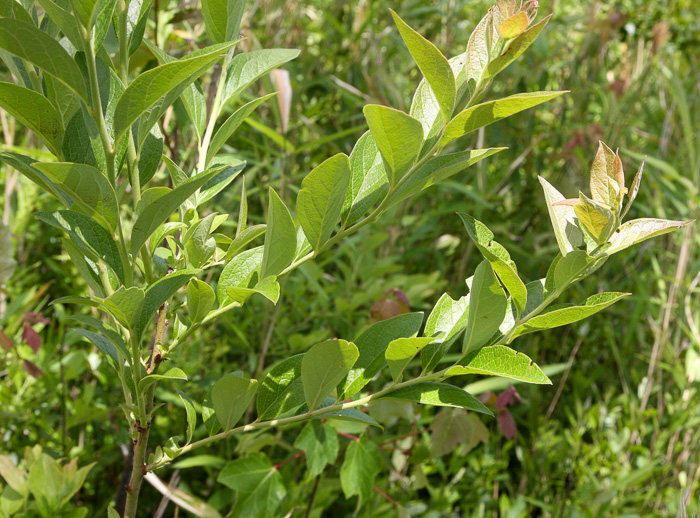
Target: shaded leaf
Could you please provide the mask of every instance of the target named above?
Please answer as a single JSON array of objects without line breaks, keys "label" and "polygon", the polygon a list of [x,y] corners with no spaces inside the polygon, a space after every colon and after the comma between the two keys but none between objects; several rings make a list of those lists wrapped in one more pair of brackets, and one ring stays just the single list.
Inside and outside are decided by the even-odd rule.
[{"label": "shaded leaf", "polygon": [[438,406],[458,407],[490,415],[494,415],[487,407],[476,398],[462,389],[452,385],[434,382],[424,382],[400,388],[386,395],[381,397],[381,399],[394,399]]},{"label": "shaded leaf", "polygon": [[256,393],[258,384],[257,380],[252,380],[246,379],[235,374],[229,374],[220,379],[213,387],[211,393],[211,400],[218,420],[221,425],[224,432],[226,432],[233,428],[243,415],[248,406]]},{"label": "shaded leaf", "polygon": [[359,352],[355,344],[342,340],[329,340],[315,345],[304,355],[302,362],[301,369],[305,400],[311,413],[335,388],[346,375],[358,359]]},{"label": "shaded leaf", "polygon": [[483,261],[476,269],[471,288],[470,301],[463,345],[463,353],[468,353],[481,347],[497,332],[505,316],[508,302],[506,295],[488,261]]}]

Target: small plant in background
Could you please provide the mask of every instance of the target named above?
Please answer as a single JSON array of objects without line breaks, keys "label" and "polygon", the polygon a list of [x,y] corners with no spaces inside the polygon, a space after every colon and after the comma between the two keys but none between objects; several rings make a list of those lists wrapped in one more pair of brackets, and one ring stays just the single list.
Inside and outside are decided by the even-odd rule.
[{"label": "small plant in background", "polygon": [[[338,436],[330,421],[354,422],[361,436],[350,436],[340,473],[340,485],[346,498],[360,496],[358,506],[368,499],[380,468],[380,449],[365,430],[380,423],[359,409],[388,400],[459,408],[493,416],[492,410],[469,392],[443,380],[466,374],[496,376],[533,384],[550,384],[548,376],[527,356],[507,346],[518,336],[579,321],[613,304],[626,293],[596,293],[579,305],[550,306],[565,290],[600,267],[610,255],[643,240],[679,228],[689,222],[642,219],[620,224],[640,188],[641,168],[632,185],[624,209],[625,181],[619,156],[602,143],[591,170],[591,196],[568,201],[542,178],[545,195],[560,252],[544,278],[525,284],[509,254],[484,224],[467,214],[459,214],[470,237],[484,258],[467,282],[470,294],[457,300],[444,293],[424,323],[422,313],[406,313],[375,323],[355,338],[326,340],[271,367],[263,377],[249,379],[245,365],[234,365],[197,404],[183,391],[176,391],[187,415],[187,431],[155,446],[148,443],[159,409],[155,390],[160,384],[187,381],[186,362],[163,370],[176,351],[193,352],[198,331],[260,294],[276,305],[282,294],[281,278],[384,215],[393,206],[505,148],[445,152],[453,141],[499,120],[559,96],[565,92],[530,92],[482,102],[492,80],[530,46],[551,17],[534,24],[539,3],[509,0],[492,7],[476,27],[463,54],[449,59],[392,11],[400,35],[423,75],[408,112],[372,103],[363,109],[368,128],[349,155],[339,153],[314,168],[301,183],[294,212],[276,191],[269,188],[266,223],[249,226],[245,183],[241,181],[241,203],[235,216],[210,212],[210,201],[236,179],[246,166],[219,153],[234,132],[271,94],[243,104],[224,119],[223,115],[257,79],[297,56],[296,50],[274,48],[235,54],[244,1],[230,0],[225,6],[203,0],[202,12],[212,44],[177,60],[143,37],[152,4],[110,0],[64,3],[38,0],[37,5],[4,4],[0,13],[0,55],[16,81],[0,83],[0,105],[40,139],[55,160],[40,160],[8,150],[0,158],[58,199],[67,209],[36,214],[41,221],[66,233],[62,244],[90,293],[72,294],[53,302],[82,305],[92,313],[74,315],[75,331],[93,343],[116,373],[123,398],[121,406],[132,442],[133,456],[123,516],[136,517],[143,479],[189,452],[237,435],[306,422],[293,446],[306,455],[308,478],[318,477],[339,455]],[[281,467],[259,450],[228,462],[217,479],[236,493],[232,516],[268,516],[276,514],[287,492]],[[184,111],[197,141],[196,166],[190,170],[165,154],[160,122],[174,104]],[[58,513],[84,481],[89,467],[77,471],[73,462],[50,482],[59,491],[49,497],[30,488],[40,513]],[[20,468],[5,458],[0,473],[9,485],[0,496],[0,508],[28,503],[29,493],[16,482]],[[135,76],[131,73],[131,55],[144,46],[160,64]],[[505,396],[496,406],[505,432],[515,434]],[[204,88],[198,79],[221,60],[221,73]],[[461,341],[460,351],[448,367],[437,369],[453,346]],[[112,56],[103,45],[111,27],[119,47]],[[386,372],[389,381],[379,390],[367,388]],[[41,453],[48,471],[59,473],[58,463]],[[255,400],[256,418],[238,425]],[[24,461],[31,480],[37,455]],[[235,219],[235,234],[223,232],[228,219]],[[442,420],[462,420],[463,414],[440,414]],[[158,176],[163,160],[169,179]],[[11,272],[11,258],[4,258],[5,271]],[[203,92],[215,92],[210,105]]]}]

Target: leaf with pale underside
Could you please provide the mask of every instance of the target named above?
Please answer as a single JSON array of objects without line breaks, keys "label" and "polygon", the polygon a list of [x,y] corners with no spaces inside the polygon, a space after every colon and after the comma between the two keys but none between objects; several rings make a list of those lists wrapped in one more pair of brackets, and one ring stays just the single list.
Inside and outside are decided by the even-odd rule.
[{"label": "leaf with pale underside", "polygon": [[588,317],[608,307],[622,298],[631,294],[627,293],[610,292],[597,294],[590,297],[580,306],[573,306],[553,308],[533,318],[516,328],[513,338],[529,333],[553,328],[573,323]]},{"label": "leaf with pale underside", "polygon": [[423,142],[423,129],[420,122],[402,111],[379,105],[366,105],[363,111],[374,140],[382,156],[390,185],[395,185],[412,166],[421,149]]},{"label": "leaf with pale underside", "polygon": [[500,120],[560,96],[567,91],[553,91],[549,92],[532,92],[516,94],[505,98],[489,101],[468,108],[456,115],[446,127],[440,142],[440,147],[444,147],[448,143],[455,139]]},{"label": "leaf with pale underside", "polygon": [[645,163],[645,159],[643,159],[641,164],[637,172],[629,189],[628,196],[628,200],[624,208],[621,213],[620,218],[621,222],[624,219],[635,200],[637,196],[642,178],[643,170]]},{"label": "leaf with pale underside", "polygon": [[578,249],[583,243],[583,236],[581,231],[578,227],[576,214],[573,207],[569,205],[556,204],[565,200],[564,196],[546,180],[539,175],[539,180],[543,188],[547,206],[550,217],[557,242],[559,246],[562,256],[566,256],[568,253]]},{"label": "leaf with pale underside", "polygon": [[253,278],[260,270],[263,254],[263,247],[261,246],[243,252],[239,254],[226,264],[220,275],[217,287],[217,297],[221,306],[228,304],[231,301],[226,291],[230,288],[248,288]]},{"label": "leaf with pale underside", "polygon": [[339,220],[344,199],[350,176],[350,163],[347,155],[340,153],[326,160],[314,169],[303,179],[297,199],[297,208],[299,221],[310,244],[316,252],[320,251],[330,237]]},{"label": "leaf with pale underside", "polygon": [[448,61],[442,54],[435,45],[419,34],[404,22],[392,9],[392,15],[407,48],[416,62],[435,95],[445,119],[447,120],[451,117],[455,102],[456,90],[454,75]]},{"label": "leaf with pale underside", "polygon": [[314,345],[304,356],[301,368],[305,399],[310,412],[312,411],[334,390],[336,386],[347,374],[358,359],[359,351],[355,345],[344,340],[330,340]]},{"label": "leaf with pale underside", "polygon": [[678,221],[650,218],[642,218],[629,221],[620,226],[610,239],[610,247],[605,250],[606,254],[610,255],[630,247],[647,239],[668,233],[693,223],[696,220],[686,221]]},{"label": "leaf with pale underside", "polygon": [[485,70],[489,62],[489,48],[490,44],[486,42],[489,38],[489,29],[492,23],[492,13],[491,10],[483,17],[470,36],[466,49],[465,72],[465,80],[470,96],[473,96],[476,92],[477,88],[482,82]]},{"label": "leaf with pale underside", "polygon": [[551,384],[550,380],[538,366],[527,356],[503,345],[486,346],[470,354],[456,365],[448,369],[445,375],[450,376],[469,374],[478,374],[503,377],[523,382],[537,384]]},{"label": "leaf with pale underside", "polygon": [[483,261],[477,268],[474,275],[470,293],[470,301],[463,345],[463,353],[468,353],[481,347],[497,332],[505,316],[508,303],[506,295],[497,277],[488,261]]}]

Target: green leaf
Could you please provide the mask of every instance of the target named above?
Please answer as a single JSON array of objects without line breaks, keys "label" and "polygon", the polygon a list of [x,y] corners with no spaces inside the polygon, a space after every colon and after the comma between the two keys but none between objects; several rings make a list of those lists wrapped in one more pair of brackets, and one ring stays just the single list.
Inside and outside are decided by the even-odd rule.
[{"label": "green leaf", "polygon": [[235,257],[241,249],[256,238],[264,233],[267,225],[263,224],[245,228],[234,238],[226,252],[225,261],[229,261]]},{"label": "green leaf", "polygon": [[83,50],[83,40],[81,34],[80,27],[72,13],[67,10],[69,3],[65,3],[65,8],[61,6],[56,2],[52,0],[38,0],[38,2],[50,18],[60,30],[77,49]]},{"label": "green leaf", "polygon": [[237,37],[245,2],[245,0],[202,0],[202,11],[208,35],[214,43],[219,43],[229,41]]},{"label": "green leaf", "polygon": [[644,158],[633,180],[632,184],[629,189],[628,196],[628,200],[625,206],[620,215],[621,222],[625,217],[635,200],[637,196],[639,189],[643,173],[645,162]]},{"label": "green leaf", "polygon": [[516,94],[505,98],[489,101],[468,108],[457,115],[447,125],[440,141],[440,147],[444,147],[448,143],[455,139],[502,119],[545,102],[566,93],[566,91],[554,91],[552,92],[532,92]]},{"label": "green leaf", "polygon": [[38,136],[56,156],[60,156],[63,129],[61,117],[48,99],[42,95],[27,88],[12,83],[0,82],[0,106]]},{"label": "green leaf", "polygon": [[396,191],[391,197],[387,205],[388,208],[431,186],[439,183],[478,162],[508,148],[491,148],[480,150],[472,150],[437,156],[430,159],[407,179]]},{"label": "green leaf", "polygon": [[355,345],[344,340],[329,340],[315,345],[304,355],[301,368],[305,400],[309,408],[309,412],[313,411],[333,390],[348,373],[358,359],[359,353],[358,349]]},{"label": "green leaf", "polygon": [[598,245],[604,244],[618,225],[617,215],[613,212],[613,208],[603,202],[598,202],[589,198],[582,193],[579,193],[580,201],[573,208],[580,222]]},{"label": "green leaf", "polygon": [[482,83],[484,74],[490,58],[489,54],[490,46],[490,32],[492,29],[492,10],[488,10],[490,11],[483,17],[470,36],[465,53],[465,77],[464,81],[467,86],[470,96],[475,95],[477,89]]},{"label": "green leaf", "polygon": [[260,267],[263,255],[263,247],[256,247],[245,251],[238,255],[226,265],[221,273],[217,287],[217,297],[221,306],[228,304],[230,299],[227,292],[229,288],[248,288],[254,275],[260,271]]},{"label": "green leaf", "polygon": [[211,234],[215,221],[220,216],[216,213],[212,213],[203,218],[198,220],[190,226],[185,234],[181,237],[181,241],[185,248],[187,260],[194,267],[199,268],[206,264],[213,255],[216,249],[216,240]]},{"label": "green leaf", "polygon": [[506,295],[489,262],[484,260],[476,269],[471,288],[470,301],[463,345],[463,353],[469,353],[483,346],[498,330],[505,316],[508,303]]},{"label": "green leaf", "polygon": [[423,142],[423,130],[420,122],[404,112],[381,105],[366,105],[363,111],[374,140],[382,156],[390,185],[395,185],[412,166],[421,149]]},{"label": "green leaf", "polygon": [[216,302],[216,296],[210,285],[197,279],[192,279],[189,283],[187,289],[187,307],[191,321],[194,323],[201,322],[213,308]]},{"label": "green leaf", "polygon": [[461,455],[465,455],[481,442],[486,443],[489,437],[488,430],[477,416],[473,414],[468,414],[459,409],[444,409],[435,416],[431,423],[431,447],[430,452],[432,456],[439,457],[453,452],[458,445],[462,444]]},{"label": "green leaf", "polygon": [[16,261],[13,257],[13,249],[11,237],[11,231],[9,226],[4,224],[0,224],[0,284],[3,284],[12,277],[17,264]]},{"label": "green leaf", "polygon": [[100,49],[106,37],[110,27],[112,18],[116,4],[116,0],[100,0],[98,3],[97,13],[94,25],[94,44],[96,50]]},{"label": "green leaf", "polygon": [[592,199],[596,202],[605,204],[617,210],[619,206],[622,196],[621,192],[624,187],[624,176],[620,157],[605,144],[600,140],[596,156],[593,162],[590,173],[590,188],[592,195]]},{"label": "green leaf", "polygon": [[556,239],[560,249],[562,256],[566,256],[568,253],[578,249],[583,243],[583,235],[577,224],[577,218],[573,207],[569,205],[555,205],[553,204],[566,200],[564,196],[546,180],[542,176],[537,176],[543,188],[549,213]]},{"label": "green leaf", "polygon": [[106,337],[96,333],[84,329],[76,328],[71,329],[80,334],[86,338],[97,347],[97,349],[113,362],[112,365],[118,373],[120,371],[117,367],[120,363],[118,357],[117,350],[114,344]]},{"label": "green leaf", "polygon": [[267,226],[265,235],[264,250],[260,272],[260,278],[272,275],[277,275],[290,265],[295,258],[296,244],[296,227],[287,207],[274,190],[270,186],[269,191],[269,202]]},{"label": "green leaf", "polygon": [[347,155],[340,153],[326,160],[314,169],[303,179],[297,201],[298,217],[305,234],[314,250],[318,253],[330,237],[339,220],[346,190],[350,179],[350,164]]},{"label": "green leaf", "polygon": [[470,354],[456,365],[448,369],[445,377],[468,374],[481,374],[491,376],[498,376],[534,384],[551,384],[550,380],[538,366],[527,356],[503,345],[496,345],[484,347]]},{"label": "green leaf", "polygon": [[77,64],[58,42],[46,33],[31,24],[11,18],[0,18],[0,48],[32,63],[47,73],[63,83],[77,94],[81,99],[87,103],[87,97],[86,82]]},{"label": "green leaf", "polygon": [[464,224],[472,240],[487,261],[510,294],[518,310],[518,315],[524,310],[527,298],[527,291],[525,285],[518,275],[516,265],[505,248],[493,239],[494,235],[483,223],[466,214],[458,213]]},{"label": "green leaf", "polygon": [[222,98],[222,107],[239,97],[242,92],[251,84],[256,80],[274,69],[295,58],[299,55],[299,51],[295,49],[264,49],[238,54],[232,59],[227,71],[227,78]]},{"label": "green leaf", "polygon": [[60,201],[70,208],[73,202],[70,197],[51,181],[40,171],[32,165],[37,161],[30,157],[15,153],[8,152],[6,153],[0,153],[0,160],[18,171],[30,180],[38,185],[44,190],[54,195]]},{"label": "green leaf", "polygon": [[271,419],[301,406],[305,401],[301,373],[303,354],[297,354],[274,365],[262,381],[257,399],[257,406],[258,420],[264,420]]},{"label": "green leaf", "polygon": [[63,210],[51,212],[42,212],[34,214],[37,218],[55,227],[65,231],[75,245],[94,259],[100,259],[112,269],[122,284],[124,283],[124,270],[129,266],[122,263],[117,244],[107,230],[88,216],[79,212],[70,210]]},{"label": "green leaf", "polygon": [[113,18],[113,26],[118,39],[121,41],[126,37],[129,55],[133,54],[140,47],[153,3],[154,0],[130,0],[128,3],[127,26],[126,35],[120,34],[120,26],[117,13],[115,12]]},{"label": "green leaf", "polygon": [[71,0],[71,5],[72,3],[74,13],[80,22],[86,29],[90,30],[92,27],[97,6],[99,2],[98,0]]},{"label": "green leaf", "polygon": [[51,162],[53,163],[35,163],[34,167],[42,172],[55,184],[75,201],[85,213],[93,217],[108,230],[113,233],[116,229],[119,219],[119,212],[115,190],[108,180],[100,171],[89,165],[72,163]]},{"label": "green leaf", "polygon": [[368,500],[372,493],[375,479],[381,470],[381,460],[382,456],[378,446],[364,435],[359,440],[351,442],[346,451],[344,460],[340,472],[341,487],[346,498],[350,498],[355,495],[359,496],[363,502]]},{"label": "green leaf", "polygon": [[164,143],[163,138],[158,125],[154,125],[150,132],[147,135],[142,145],[138,163],[139,175],[139,182],[142,187],[149,182],[155,174],[160,165],[163,154]]},{"label": "green leaf", "polygon": [[123,355],[126,362],[130,364],[131,360],[130,353],[125,342],[119,334],[115,330],[108,326],[102,321],[95,318],[82,315],[73,315],[67,318],[87,325],[98,331],[103,335],[108,338],[113,345],[122,352]]},{"label": "green leaf", "polygon": [[186,434],[187,438],[187,445],[191,442],[196,428],[197,418],[197,413],[193,403],[189,397],[181,391],[176,389],[176,393],[177,392],[184,406],[186,411],[187,421],[187,430]]},{"label": "green leaf", "polygon": [[[212,65],[220,59],[224,53],[234,46],[235,42],[212,46],[202,50],[194,57],[190,56],[185,58],[158,66],[138,76],[126,89],[117,103],[114,115],[114,125],[115,139],[119,139],[140,117],[144,116],[141,124],[148,127],[143,130],[139,127],[139,132],[145,136],[160,115],[183,91],[188,86]],[[173,92],[178,95],[167,95]]]},{"label": "green leaf", "polygon": [[264,278],[255,285],[255,286],[251,288],[235,287],[226,289],[226,292],[231,301],[237,302],[242,306],[248,298],[254,294],[260,294],[269,300],[274,304],[276,304],[280,295],[280,286],[275,275]]},{"label": "green leaf", "polygon": [[179,207],[183,203],[193,194],[208,181],[218,174],[218,170],[208,171],[187,180],[171,191],[144,207],[141,211],[134,225],[131,236],[131,251],[133,255],[137,255],[141,247],[155,230],[173,214]]},{"label": "green leaf", "polygon": [[431,88],[440,106],[445,120],[450,120],[454,106],[456,93],[455,79],[449,63],[436,46],[419,34],[404,22],[394,11],[390,9],[403,40]]},{"label": "green leaf", "polygon": [[167,380],[182,380],[187,381],[188,379],[185,373],[181,369],[177,368],[173,368],[162,374],[154,374],[146,376],[139,381],[139,391],[142,392],[146,390],[149,386],[158,381]]},{"label": "green leaf", "polygon": [[386,349],[385,356],[388,366],[395,383],[401,381],[404,370],[411,360],[427,345],[434,340],[430,337],[424,338],[418,337],[412,338],[399,338],[390,342]]},{"label": "green leaf", "polygon": [[[381,425],[370,416],[354,408],[347,408],[341,410],[320,414],[313,417],[313,419],[317,419],[321,420],[328,419],[332,419],[373,426],[383,429]],[[326,399],[330,406],[335,403],[336,399],[331,397]],[[325,405],[321,405],[322,409]]]},{"label": "green leaf", "polygon": [[345,378],[339,386],[339,397],[344,399],[356,395],[385,365],[385,352],[390,342],[396,339],[416,336],[423,322],[423,313],[418,312],[399,315],[389,319],[375,323],[363,332],[354,342],[359,352],[359,357]]},{"label": "green leaf", "polygon": [[490,79],[504,69],[527,50],[527,49],[536,39],[542,30],[547,24],[553,15],[551,14],[538,23],[532,26],[511,41],[506,49],[497,57],[490,62],[487,67],[484,74],[484,80]]},{"label": "green leaf", "polygon": [[432,371],[447,352],[457,337],[465,328],[468,315],[469,297],[463,297],[456,301],[446,293],[440,297],[427,320],[423,334],[432,338],[432,342],[424,347],[421,352],[421,360],[424,373]]},{"label": "green leaf", "polygon": [[102,308],[114,317],[120,324],[131,330],[135,325],[143,304],[145,293],[143,289],[136,287],[131,287],[127,289],[122,287],[102,302]]},{"label": "green leaf", "polygon": [[330,425],[316,421],[310,421],[298,436],[294,444],[294,447],[304,451],[307,465],[307,478],[313,478],[320,474],[324,471],[326,465],[334,463],[337,457],[339,449],[337,430]]},{"label": "green leaf", "polygon": [[349,158],[351,174],[342,209],[342,221],[344,226],[352,225],[365,215],[372,206],[384,197],[388,189],[388,181],[381,154],[370,131],[366,131],[360,138],[355,145]]},{"label": "green leaf", "polygon": [[218,482],[237,491],[238,496],[231,515],[234,518],[265,518],[276,515],[276,511],[286,496],[286,491],[280,473],[263,453],[257,452],[227,464],[219,475]]},{"label": "green leaf", "polygon": [[207,156],[206,163],[210,164],[213,159],[220,149],[241,124],[251,115],[260,104],[277,94],[277,91],[251,101],[241,107],[232,114],[219,128],[215,134],[207,151]]},{"label": "green leaf", "polygon": [[652,218],[642,218],[629,221],[620,226],[610,239],[611,246],[605,250],[606,254],[610,255],[630,247],[647,239],[668,233],[693,223],[696,220],[686,221],[676,221]]},{"label": "green leaf", "polygon": [[136,337],[139,339],[152,320],[154,315],[162,305],[170,299],[175,293],[192,279],[200,270],[195,269],[184,269],[166,275],[149,286],[145,293],[143,304],[135,328]]},{"label": "green leaf", "polygon": [[605,258],[599,259],[591,258],[585,251],[577,250],[561,258],[554,267],[553,278],[555,287],[560,293],[571,284],[580,280],[590,274],[604,262]]},{"label": "green leaf", "polygon": [[582,306],[574,306],[555,308],[551,308],[546,312],[534,317],[525,323],[516,328],[513,338],[529,333],[554,328],[576,322],[594,314],[606,308],[626,296],[631,295],[627,293],[609,292],[597,294],[592,296],[587,299]]},{"label": "green leaf", "polygon": [[424,382],[400,388],[377,399],[392,399],[439,406],[458,407],[489,415],[494,415],[483,403],[469,393],[458,387],[452,385],[434,382]]},{"label": "green leaf", "polygon": [[211,397],[216,416],[224,432],[226,432],[233,428],[240,419],[256,393],[258,384],[257,380],[246,379],[234,374],[229,374],[220,379],[212,388]]}]

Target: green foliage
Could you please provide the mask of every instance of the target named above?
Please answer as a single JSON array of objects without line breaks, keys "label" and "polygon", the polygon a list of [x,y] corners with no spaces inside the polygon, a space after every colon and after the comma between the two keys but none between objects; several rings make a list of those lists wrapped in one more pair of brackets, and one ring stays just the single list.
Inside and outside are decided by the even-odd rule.
[{"label": "green foliage", "polygon": [[[539,2],[498,1],[468,35],[431,37],[422,36],[424,15],[452,21],[441,6],[396,13],[364,1],[349,28],[332,6],[319,11],[313,2],[299,24],[329,19],[354,60],[343,79],[327,80],[325,54],[309,57],[292,48],[264,48],[246,2],[202,0],[200,19],[186,8],[164,18],[170,7],[147,0],[47,2],[0,5],[0,58],[5,66],[0,87],[6,203],[0,235],[0,352],[7,361],[2,390],[10,449],[27,435],[65,457],[86,456],[85,433],[101,473],[89,481],[89,470],[33,449],[24,458],[0,456],[0,515],[78,516],[118,513],[110,506],[115,485],[127,518],[150,510],[158,478],[165,470],[189,467],[203,471],[168,496],[175,504],[199,515],[259,516],[340,513],[368,516],[421,515],[414,492],[426,488],[435,513],[462,511],[496,512],[490,487],[480,495],[473,473],[492,481],[506,476],[520,414],[514,403],[522,398],[509,383],[544,384],[573,363],[538,366],[535,362],[564,362],[561,346],[546,348],[549,333],[530,338],[526,355],[508,346],[518,337],[584,320],[629,294],[621,292],[595,293],[578,305],[554,300],[596,291],[609,282],[617,289],[620,275],[596,275],[596,284],[584,283],[613,254],[691,223],[664,219],[668,212],[683,212],[670,182],[683,176],[658,164],[652,187],[671,191],[671,204],[649,217],[622,223],[639,191],[642,168],[627,189],[620,155],[601,142],[590,170],[590,194],[568,200],[543,177],[539,177],[559,252],[546,270],[541,259],[557,248],[536,229],[541,215],[533,195],[528,154],[554,156],[566,143],[541,143],[540,128],[558,119],[568,123],[563,90],[534,91],[564,83],[558,68],[541,80],[521,70],[546,61],[552,50],[534,43],[553,15],[535,23]],[[684,152],[693,171],[700,165],[685,93],[672,81],[673,102],[683,106]],[[109,496],[97,479],[120,462],[119,444],[133,448],[129,483],[111,483]],[[557,98],[558,108],[537,113],[526,128],[491,124]],[[375,25],[396,41],[381,51],[364,48]],[[494,79],[528,49],[534,56],[501,82]],[[503,147],[486,148],[485,138],[514,146],[521,156],[510,165]],[[30,421],[61,407],[62,432],[53,418],[35,430]],[[36,226],[47,234],[40,247],[25,251],[24,242]],[[405,487],[400,505],[384,492],[393,483],[389,471]],[[493,453],[488,428],[497,424],[506,438]],[[70,499],[85,485],[90,507],[71,507]],[[500,500],[499,511],[517,516],[526,504]],[[519,448],[518,462],[542,463],[534,449]],[[53,278],[40,287],[29,260]],[[678,272],[666,307],[671,308],[687,262]],[[64,304],[69,304],[79,325],[66,329]],[[458,503],[463,477],[469,478],[469,503]],[[532,386],[526,396],[534,410],[543,392]],[[465,182],[454,177],[474,164],[476,177]],[[57,328],[40,314],[51,300]],[[630,478],[643,481],[655,468],[651,463]],[[593,498],[602,516],[613,497]],[[669,334],[667,316],[652,361]],[[304,455],[306,471],[284,467]],[[496,377],[464,385],[462,375]],[[281,45],[292,45],[289,35],[274,29]],[[311,42],[328,29],[302,31]],[[393,56],[400,36],[409,53]],[[696,362],[689,351],[688,376],[694,379]],[[406,102],[411,80],[418,83],[409,107]],[[431,40],[458,54],[448,59]],[[391,13],[398,30],[383,31]],[[543,418],[531,409],[530,424],[535,427]],[[510,253],[494,238],[513,240]],[[67,448],[78,429],[81,446]],[[576,331],[584,338],[591,328],[584,322]],[[465,456],[483,442],[483,453]],[[189,492],[208,494],[206,504]],[[471,247],[484,258],[476,266]],[[440,459],[456,447],[461,455]],[[430,186],[439,196],[421,196]],[[442,291],[456,285],[455,298]],[[81,390],[65,391],[74,380]],[[50,337],[47,350],[39,331]]]}]

